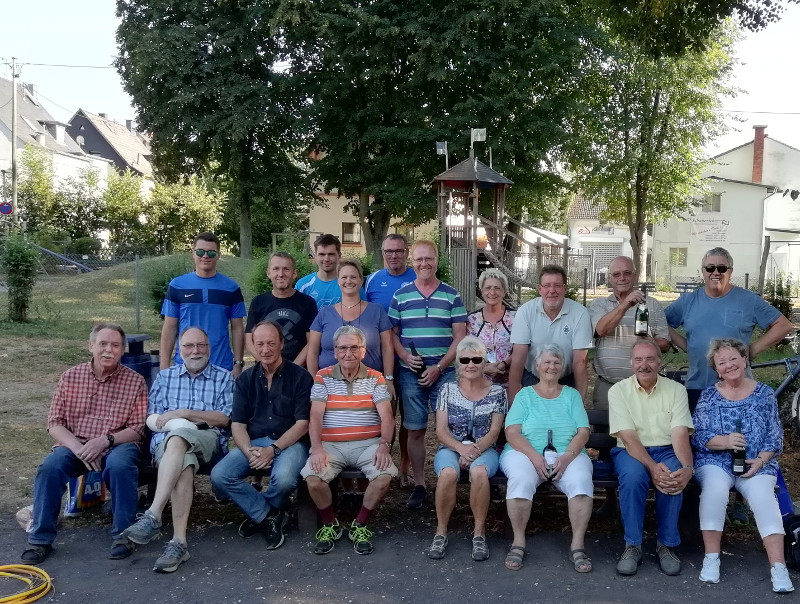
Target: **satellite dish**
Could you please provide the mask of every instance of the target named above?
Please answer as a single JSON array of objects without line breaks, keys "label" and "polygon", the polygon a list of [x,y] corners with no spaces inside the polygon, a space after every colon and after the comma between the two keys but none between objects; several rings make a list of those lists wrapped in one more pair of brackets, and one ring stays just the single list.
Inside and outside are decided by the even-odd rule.
[{"label": "satellite dish", "polygon": [[76,142],[81,146],[84,146],[85,142],[85,140],[83,136],[82,135],[78,135],[76,138]]}]

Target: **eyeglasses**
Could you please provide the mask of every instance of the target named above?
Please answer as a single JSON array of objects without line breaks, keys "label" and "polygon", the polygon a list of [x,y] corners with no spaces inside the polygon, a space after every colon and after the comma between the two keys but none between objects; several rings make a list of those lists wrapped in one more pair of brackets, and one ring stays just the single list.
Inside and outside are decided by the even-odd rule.
[{"label": "eyeglasses", "polygon": [[197,256],[200,257],[208,256],[208,258],[214,258],[220,253],[213,250],[195,249],[194,251]]},{"label": "eyeglasses", "polygon": [[417,264],[421,264],[425,263],[430,264],[434,263],[437,259],[438,258],[432,257],[421,257],[419,258],[413,258],[413,263]]},{"label": "eyeglasses", "polygon": [[623,276],[629,277],[635,274],[634,273],[633,271],[622,271],[620,272],[615,272],[611,273],[611,277],[617,279]]},{"label": "eyeglasses", "polygon": [[719,264],[721,265],[709,265],[702,267],[708,274],[713,274],[715,270],[721,274],[725,274],[731,268],[725,265]]},{"label": "eyeglasses", "polygon": [[386,249],[388,250],[383,250],[383,254],[388,256],[393,255],[401,255],[405,254],[406,250],[404,249],[393,250],[391,249]]},{"label": "eyeglasses", "polygon": [[479,356],[472,357],[459,357],[459,364],[466,365],[470,363],[470,362],[476,365],[480,365],[484,362],[484,358]]},{"label": "eyeglasses", "polygon": [[485,286],[483,287],[483,291],[504,291],[504,288],[501,286],[493,286],[489,285],[491,286]]},{"label": "eyeglasses", "polygon": [[335,346],[335,350],[341,353],[346,353],[357,354],[359,350],[365,347],[363,346]]},{"label": "eyeglasses", "polygon": [[185,350],[205,350],[210,346],[206,343],[193,344],[191,343],[187,343],[185,344],[181,344],[181,348]]}]

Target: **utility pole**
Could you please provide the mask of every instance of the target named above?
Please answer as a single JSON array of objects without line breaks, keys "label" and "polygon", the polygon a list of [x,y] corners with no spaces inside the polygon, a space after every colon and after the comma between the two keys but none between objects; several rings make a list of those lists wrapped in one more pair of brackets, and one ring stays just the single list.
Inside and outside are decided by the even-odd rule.
[{"label": "utility pole", "polygon": [[17,80],[19,76],[16,63],[16,58],[12,56],[12,61],[11,65],[12,71],[12,105],[11,110],[12,114],[11,135],[11,153],[12,199],[13,225],[18,228],[19,224],[18,191],[17,141]]}]

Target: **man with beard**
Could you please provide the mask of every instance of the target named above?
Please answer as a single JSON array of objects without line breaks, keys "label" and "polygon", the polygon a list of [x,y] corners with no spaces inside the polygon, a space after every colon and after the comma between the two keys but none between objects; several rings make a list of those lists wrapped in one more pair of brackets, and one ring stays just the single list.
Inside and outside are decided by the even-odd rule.
[{"label": "man with beard", "polygon": [[193,495],[195,474],[200,467],[216,461],[227,449],[233,392],[233,382],[230,372],[209,362],[210,354],[208,336],[201,328],[189,327],[180,337],[180,350],[183,363],[161,371],[152,386],[149,399],[149,414],[148,423],[155,432],[151,440],[150,449],[158,474],[155,496],[151,505],[138,520],[123,532],[122,536],[137,544],[144,545],[159,535],[164,507],[170,501],[174,536],[167,544],[162,555],[156,560],[153,570],[160,573],[173,572],[190,557],[187,547],[186,531]]},{"label": "man with beard", "polygon": [[255,325],[264,320],[274,320],[282,326],[284,338],[282,354],[284,358],[299,365],[305,365],[306,345],[307,333],[317,313],[317,305],[313,298],[296,290],[293,286],[297,273],[295,260],[288,252],[276,251],[271,254],[267,270],[267,274],[272,284],[272,290],[256,296],[250,305],[245,332],[246,345],[249,352],[255,357],[252,332]]},{"label": "man with beard", "polygon": [[634,575],[642,561],[641,549],[646,501],[651,484],[656,489],[655,502],[657,522],[657,551],[662,572],[668,575],[678,575],[681,570],[681,564],[673,549],[679,545],[678,519],[683,499],[682,492],[694,473],[693,460],[689,436],[693,429],[686,390],[680,383],[658,375],[661,359],[661,350],[653,338],[642,338],[631,347],[631,363],[633,375],[612,386],[609,391],[609,435],[616,437],[618,445],[611,452],[619,482],[619,497],[626,547],[617,565],[617,573],[624,575]]}]

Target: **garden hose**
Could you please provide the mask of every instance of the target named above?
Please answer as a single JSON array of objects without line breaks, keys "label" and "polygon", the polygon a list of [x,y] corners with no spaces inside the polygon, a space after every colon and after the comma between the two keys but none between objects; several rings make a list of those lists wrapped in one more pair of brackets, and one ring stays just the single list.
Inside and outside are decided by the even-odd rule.
[{"label": "garden hose", "polygon": [[43,570],[34,566],[24,565],[4,565],[0,567],[0,577],[16,579],[25,583],[26,588],[11,595],[0,597],[0,603],[11,603],[22,604],[36,601],[48,594],[52,588],[52,581],[49,575]]}]

